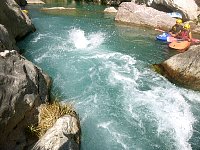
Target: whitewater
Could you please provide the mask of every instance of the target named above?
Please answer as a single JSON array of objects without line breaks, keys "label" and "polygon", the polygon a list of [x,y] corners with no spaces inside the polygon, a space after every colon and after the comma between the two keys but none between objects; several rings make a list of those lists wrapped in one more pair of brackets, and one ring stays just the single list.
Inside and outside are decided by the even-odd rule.
[{"label": "whitewater", "polygon": [[[166,45],[155,40],[156,32],[144,28],[123,26],[115,23],[112,17],[99,14],[70,16],[60,15],[48,15],[39,11],[39,8],[31,8],[31,17],[38,30],[19,43],[19,47],[24,50],[23,55],[40,67],[52,77],[53,82],[52,93],[63,101],[71,102],[78,113],[80,118],[82,134],[81,141],[81,150],[186,150],[199,149],[199,136],[200,126],[198,126],[200,110],[200,93],[175,85],[162,76],[154,72],[151,68],[151,64],[156,63],[160,63],[175,53],[169,50]],[[80,7],[80,11],[86,8],[90,10],[91,6]],[[102,10],[101,6],[92,6]]]}]

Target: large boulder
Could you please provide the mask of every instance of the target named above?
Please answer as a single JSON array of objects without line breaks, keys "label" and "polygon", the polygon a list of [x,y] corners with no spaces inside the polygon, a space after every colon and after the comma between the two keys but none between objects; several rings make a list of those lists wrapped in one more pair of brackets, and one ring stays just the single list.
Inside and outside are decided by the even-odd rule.
[{"label": "large boulder", "polygon": [[142,25],[144,26],[148,26],[165,29],[165,30],[169,30],[175,23],[175,19],[170,17],[167,13],[160,11],[157,10],[150,7],[146,7],[145,5],[138,5],[133,2],[123,2],[118,9],[117,14],[115,18],[116,21],[125,23],[130,24],[136,24],[140,26]]},{"label": "large boulder", "polygon": [[42,103],[49,100],[48,99],[50,83],[50,79],[47,75],[42,72],[42,70],[20,55],[14,50],[10,51],[6,50],[6,51],[0,53],[0,114],[0,131],[1,135],[0,140],[0,149],[8,150],[23,149],[30,143],[26,143],[29,141],[25,133],[25,129],[30,125],[38,122],[37,115],[38,114],[37,107]]},{"label": "large boulder", "polygon": [[[196,3],[195,4],[195,0],[142,0],[146,5],[147,3],[147,5],[159,10],[160,8],[164,10],[178,11],[178,12],[182,13],[184,21],[185,20],[192,20],[197,18],[198,12],[197,14],[198,8],[198,7]],[[135,0],[138,1],[142,1],[140,0]]]},{"label": "large boulder", "polygon": [[32,149],[33,150],[74,150],[79,150],[80,134],[80,129],[79,120],[76,120],[78,119],[74,117],[69,115],[65,115],[57,120],[55,124],[49,129],[35,145]]},{"label": "large boulder", "polygon": [[178,54],[172,57],[165,61],[160,64],[166,76],[172,81],[178,82],[179,83],[185,86],[195,90],[200,90],[200,45],[196,45],[198,46],[191,46],[189,50],[183,53]]},{"label": "large boulder", "polygon": [[23,37],[29,33],[30,32],[35,31],[35,28],[32,23],[30,19],[27,15],[28,14],[23,13],[20,8],[18,4],[13,0],[3,0],[3,2],[1,2],[0,9],[0,24],[3,24],[4,26],[8,31],[8,33],[16,39],[19,39]]},{"label": "large boulder", "polygon": [[9,35],[7,30],[4,26],[0,24],[0,52],[1,52],[7,49],[7,50],[18,49],[15,45],[16,42],[15,41],[14,37]]}]

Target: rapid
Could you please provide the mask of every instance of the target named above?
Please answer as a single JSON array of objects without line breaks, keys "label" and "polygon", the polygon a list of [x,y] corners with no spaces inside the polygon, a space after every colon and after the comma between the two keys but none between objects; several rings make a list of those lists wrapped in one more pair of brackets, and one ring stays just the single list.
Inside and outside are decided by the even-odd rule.
[{"label": "rapid", "polygon": [[[64,101],[71,102],[79,114],[82,132],[81,143],[81,150],[183,150],[200,149],[200,127],[199,123],[200,119],[200,93],[175,85],[162,76],[152,71],[151,64],[160,63],[176,53],[172,50],[169,50],[166,44],[155,40],[155,37],[158,32],[145,28],[139,27],[131,27],[119,24],[114,21],[114,16],[103,13],[105,6],[94,5],[85,3],[72,6],[77,8],[75,13],[63,14],[62,13],[50,14],[40,11],[41,6],[29,6],[29,14],[38,31],[31,34],[17,44],[23,51],[23,55],[28,59],[40,67],[52,77],[53,82],[52,93]],[[55,6],[62,6],[69,7],[69,5],[58,4]],[[48,4],[46,7],[52,6]]]}]

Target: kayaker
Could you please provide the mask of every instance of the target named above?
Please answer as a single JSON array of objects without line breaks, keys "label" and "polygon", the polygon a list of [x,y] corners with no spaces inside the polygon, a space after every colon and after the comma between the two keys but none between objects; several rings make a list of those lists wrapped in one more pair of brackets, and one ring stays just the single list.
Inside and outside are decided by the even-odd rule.
[{"label": "kayaker", "polygon": [[190,24],[188,23],[186,23],[183,28],[181,32],[178,36],[178,38],[180,38],[184,40],[186,40],[190,42],[192,42],[192,34],[190,30]]},{"label": "kayaker", "polygon": [[170,31],[169,30],[169,34],[173,37],[177,37],[180,33],[183,28],[182,24],[182,20],[181,19],[177,19],[176,22],[177,23],[173,26],[172,27]]}]

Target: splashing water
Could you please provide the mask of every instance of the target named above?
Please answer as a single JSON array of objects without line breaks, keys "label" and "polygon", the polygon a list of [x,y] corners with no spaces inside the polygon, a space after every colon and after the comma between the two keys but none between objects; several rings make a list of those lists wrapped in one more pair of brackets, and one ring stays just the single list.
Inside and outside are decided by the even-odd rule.
[{"label": "splashing water", "polygon": [[69,31],[69,41],[76,47],[74,48],[81,49],[93,49],[97,47],[103,43],[105,38],[103,33],[93,33],[87,36],[86,36],[84,31],[83,30],[74,28]]},{"label": "splashing water", "polygon": [[[200,120],[200,107],[199,103],[200,95],[198,92],[192,91],[178,87],[171,83],[163,77],[153,72],[149,68],[149,64],[158,63],[166,58],[167,50],[163,52],[163,50],[166,46],[155,42],[153,33],[139,28],[118,27],[110,20],[96,16],[94,17],[91,25],[91,18],[86,18],[54,17],[44,16],[36,18],[34,24],[44,29],[38,31],[29,38],[21,43],[21,47],[28,49],[24,55],[33,61],[48,73],[53,78],[53,93],[62,99],[68,101],[73,100],[74,105],[79,114],[81,122],[82,134],[81,150],[149,150],[185,150],[198,149],[200,140],[200,127],[197,125]],[[47,20],[51,25],[50,29],[45,27]]]}]

